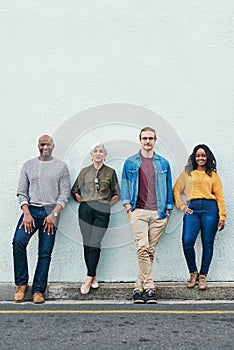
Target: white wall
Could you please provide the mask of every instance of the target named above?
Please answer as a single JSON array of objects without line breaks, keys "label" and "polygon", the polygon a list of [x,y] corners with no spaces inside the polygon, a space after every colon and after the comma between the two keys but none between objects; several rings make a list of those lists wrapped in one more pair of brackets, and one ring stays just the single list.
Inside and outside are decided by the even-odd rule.
[{"label": "white wall", "polygon": [[[37,138],[45,132],[53,135],[56,143],[56,155],[68,162],[73,182],[81,166],[89,162],[88,150],[91,144],[98,139],[107,143],[109,151],[107,163],[115,167],[120,176],[123,160],[138,148],[138,134],[141,127],[148,125],[156,127],[159,139],[155,149],[168,158],[172,165],[174,180],[186,162],[187,157],[195,145],[201,142],[209,145],[217,157],[219,173],[223,181],[228,217],[225,230],[217,235],[214,256],[209,276],[211,280],[234,280],[233,249],[234,245],[233,226],[234,207],[233,192],[233,139],[234,125],[233,116],[234,6],[233,1],[208,1],[110,0],[42,0],[38,2],[1,0],[0,5],[0,70],[1,150],[1,194],[2,208],[0,216],[0,278],[3,282],[13,281],[12,253],[11,241],[20,212],[16,195],[17,183],[20,169],[24,161],[37,155]],[[137,261],[135,248],[126,216],[119,202],[114,208],[110,226],[103,243],[103,249],[98,272],[100,280],[111,281],[134,281],[137,273]],[[82,281],[85,274],[80,233],[77,223],[77,205],[72,199],[64,212],[56,241],[50,273],[50,281]],[[155,276],[157,280],[183,280],[187,278],[187,271],[181,247],[181,214],[175,209],[158,247],[155,265]],[[37,254],[36,236],[29,245],[30,278],[34,270]]]}]

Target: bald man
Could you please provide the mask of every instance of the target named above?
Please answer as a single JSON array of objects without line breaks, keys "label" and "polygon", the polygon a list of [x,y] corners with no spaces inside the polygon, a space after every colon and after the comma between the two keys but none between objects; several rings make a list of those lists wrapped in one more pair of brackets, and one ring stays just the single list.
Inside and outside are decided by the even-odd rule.
[{"label": "bald man", "polygon": [[15,303],[24,301],[26,291],[28,287],[28,268],[26,248],[33,234],[38,231],[38,260],[32,286],[33,303],[41,303],[45,302],[44,295],[47,285],[48,275],[52,252],[54,244],[57,226],[59,221],[59,214],[68,201],[70,194],[70,178],[67,166],[64,162],[52,156],[54,148],[54,142],[51,136],[47,135],[42,135],[38,141],[39,156],[25,162],[21,170],[18,186],[17,194],[21,208],[23,212],[18,222],[13,239],[13,248],[14,270],[16,289],[14,299]]}]

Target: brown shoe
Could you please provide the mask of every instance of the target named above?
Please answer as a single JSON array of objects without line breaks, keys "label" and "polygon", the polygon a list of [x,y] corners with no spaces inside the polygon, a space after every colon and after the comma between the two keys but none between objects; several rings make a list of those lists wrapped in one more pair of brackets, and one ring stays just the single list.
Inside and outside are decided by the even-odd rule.
[{"label": "brown shoe", "polygon": [[198,272],[196,271],[197,272],[190,273],[190,279],[187,285],[187,288],[191,288],[190,289],[195,287],[196,284],[198,279]]},{"label": "brown shoe", "polygon": [[35,292],[33,295],[33,300],[34,304],[42,303],[46,302],[45,301],[43,294],[39,292]]},{"label": "brown shoe", "polygon": [[198,286],[199,290],[205,290],[206,288],[206,275],[200,275],[199,278]]},{"label": "brown shoe", "polygon": [[25,294],[28,287],[28,285],[23,285],[21,286],[16,286],[16,289],[14,297],[14,301],[19,303],[24,301],[25,299]]}]

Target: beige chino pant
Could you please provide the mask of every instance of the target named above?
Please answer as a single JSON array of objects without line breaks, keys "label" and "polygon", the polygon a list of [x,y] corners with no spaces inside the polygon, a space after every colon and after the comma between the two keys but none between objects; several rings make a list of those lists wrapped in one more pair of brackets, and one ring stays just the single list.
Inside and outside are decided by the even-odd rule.
[{"label": "beige chino pant", "polygon": [[155,250],[161,236],[166,225],[168,218],[162,219],[158,218],[158,211],[149,210],[141,209],[136,209],[129,214],[135,242],[137,250],[138,259],[139,267],[139,271],[137,279],[135,283],[134,289],[140,290],[142,292],[149,289],[156,289],[153,280],[153,265]]}]

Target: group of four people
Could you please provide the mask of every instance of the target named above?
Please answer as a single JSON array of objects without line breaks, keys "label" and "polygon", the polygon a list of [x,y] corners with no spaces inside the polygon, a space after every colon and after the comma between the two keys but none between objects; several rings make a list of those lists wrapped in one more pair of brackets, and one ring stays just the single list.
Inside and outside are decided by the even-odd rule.
[{"label": "group of four people", "polygon": [[[39,231],[38,261],[32,285],[33,303],[41,303],[45,301],[43,294],[46,289],[50,262],[57,228],[61,211],[69,200],[70,192],[79,205],[79,224],[83,240],[84,257],[87,269],[87,277],[81,288],[81,294],[88,294],[91,288],[97,289],[99,285],[96,276],[96,272],[101,250],[101,243],[108,226],[110,218],[110,209],[118,200],[121,191],[121,199],[129,218],[136,246],[139,266],[139,272],[134,286],[133,297],[134,303],[157,303],[153,272],[153,265],[155,250],[173,208],[173,203],[184,212],[182,240],[184,252],[190,274],[190,279],[186,287],[193,288],[198,282],[198,288],[202,290],[206,289],[206,278],[212,258],[215,235],[217,231],[224,228],[226,218],[224,197],[221,181],[216,170],[216,160],[210,149],[205,145],[197,145],[190,156],[184,170],[177,179],[173,190],[170,165],[168,161],[153,150],[157,139],[155,130],[150,127],[145,127],[140,131],[139,138],[141,145],[140,151],[126,160],[123,167],[120,192],[116,171],[104,163],[107,152],[105,146],[101,143],[95,144],[91,150],[92,164],[82,169],[70,191],[70,180],[68,168],[64,162],[57,159],[52,156],[54,145],[53,139],[48,135],[44,135],[39,138],[38,146],[40,155],[24,163],[20,176],[17,194],[23,213],[18,222],[13,240],[14,269],[16,289],[14,298],[15,302],[23,302],[28,285],[28,270],[26,250],[30,239],[37,230]],[[201,267],[198,272],[194,247],[200,229],[203,249]]]}]

